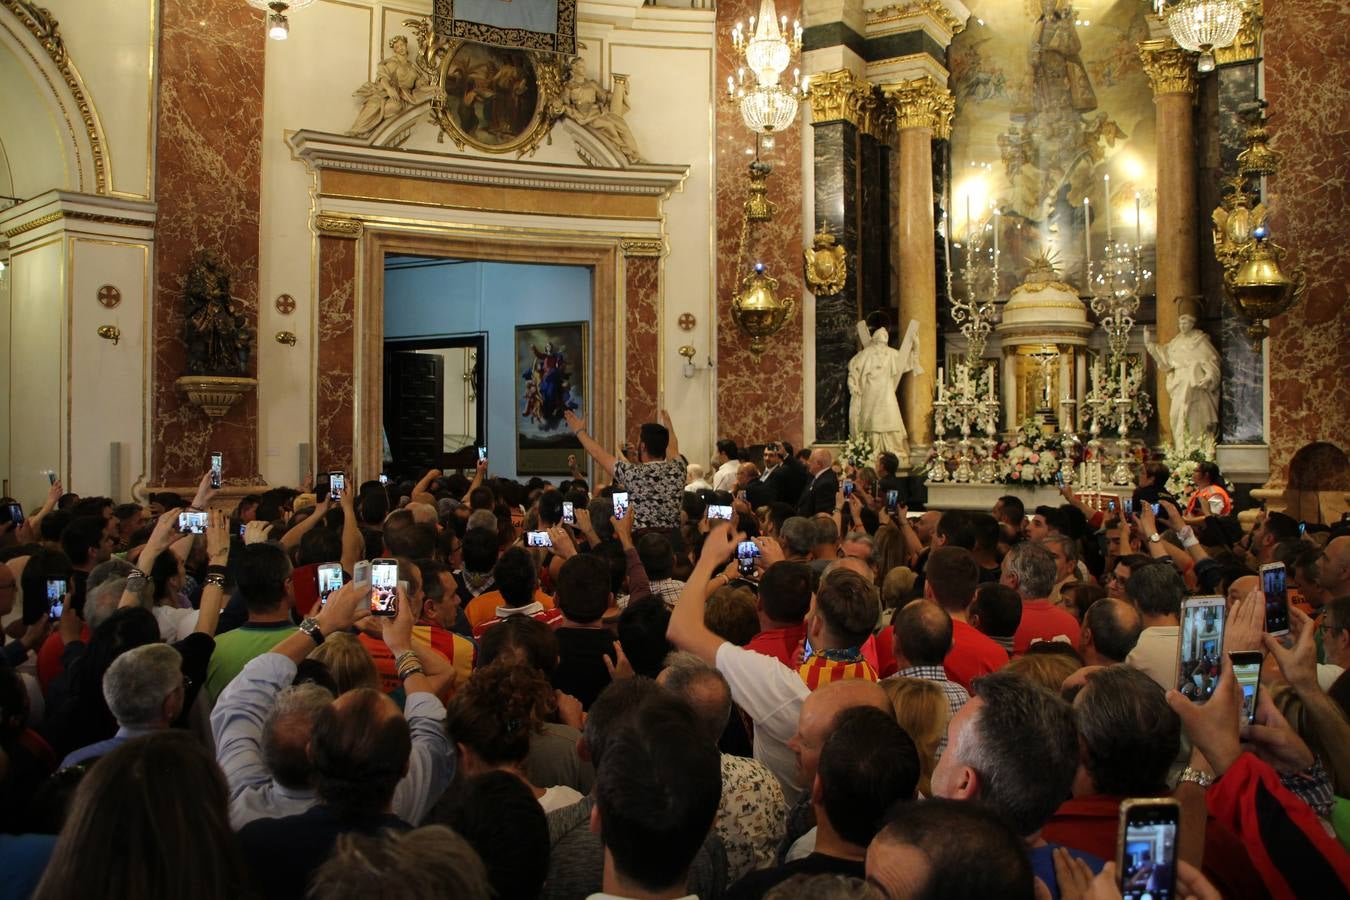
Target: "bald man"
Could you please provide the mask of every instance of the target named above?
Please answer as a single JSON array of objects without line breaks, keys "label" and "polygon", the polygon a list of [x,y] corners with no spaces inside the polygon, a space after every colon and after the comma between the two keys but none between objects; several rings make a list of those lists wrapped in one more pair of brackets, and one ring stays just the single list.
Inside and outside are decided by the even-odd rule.
[{"label": "bald man", "polygon": [[[944,667],[944,661],[953,644],[953,622],[951,616],[937,603],[924,599],[912,601],[893,615],[892,624],[894,635],[894,653],[899,669],[895,677],[908,677],[934,682],[942,689],[947,700],[950,716],[955,716],[970,698],[968,692],[959,684],[948,679]],[[946,744],[945,735],[936,752],[940,755]]]},{"label": "bald man", "polygon": [[1341,536],[1330,541],[1324,551],[1325,558],[1319,568],[1319,583],[1332,598],[1350,596],[1350,536]]},{"label": "bald man", "polygon": [[832,468],[832,456],[829,450],[817,447],[810,455],[807,468],[811,478],[809,485],[804,489],[797,502],[797,513],[802,516],[809,517],[817,513],[832,513],[835,509],[835,503],[839,487],[838,478]]}]

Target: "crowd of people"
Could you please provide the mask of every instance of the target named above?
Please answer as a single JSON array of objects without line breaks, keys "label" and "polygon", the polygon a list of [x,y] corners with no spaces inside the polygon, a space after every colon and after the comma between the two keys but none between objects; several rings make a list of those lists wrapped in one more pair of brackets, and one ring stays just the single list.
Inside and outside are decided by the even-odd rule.
[{"label": "crowd of people", "polygon": [[[575,472],[560,484],[434,470],[339,491],[328,476],[225,503],[206,475],[193,499],[155,493],[146,505],[69,494],[57,480],[39,510],[0,526],[0,832],[0,898],[410,898],[877,898],[1350,897],[1350,526],[1302,525],[1283,513],[1259,511],[1250,530],[1240,526],[1216,468],[1204,471],[1201,502],[1184,503],[1164,491],[1170,472],[1150,462],[1130,496],[1084,497],[1065,486],[1061,505],[1029,508],[1010,494],[988,511],[914,509],[894,454],[857,467],[778,441],[753,454],[724,439],[707,469],[684,459],[665,415],[618,453],[599,445],[572,411],[564,417],[596,466],[598,486]],[[1182,605],[1190,594],[1225,598],[1212,695],[1200,704],[1178,690]],[[1172,797],[1180,807],[1171,858],[1117,872],[1122,801]],[[1277,561],[1288,571],[1288,634],[1271,633],[1260,568]],[[392,610],[372,600],[372,561],[396,560]],[[1229,653],[1261,657],[1259,690],[1238,686]]]}]

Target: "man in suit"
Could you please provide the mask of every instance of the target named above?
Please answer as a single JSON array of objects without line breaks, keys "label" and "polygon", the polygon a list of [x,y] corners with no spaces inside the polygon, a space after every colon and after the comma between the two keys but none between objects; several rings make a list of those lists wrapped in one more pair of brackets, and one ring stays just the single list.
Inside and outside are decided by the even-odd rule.
[{"label": "man in suit", "polygon": [[811,481],[812,476],[803,460],[798,459],[791,444],[785,441],[779,444],[782,479],[780,486],[779,500],[793,506],[797,504],[802,492]]},{"label": "man in suit", "polygon": [[[754,509],[772,502],[783,500],[784,488],[787,483],[788,472],[784,464],[784,451],[780,444],[775,442],[766,444],[763,454],[763,469],[761,475],[745,487],[748,499]],[[795,494],[789,502],[796,500]]]},{"label": "man in suit", "polygon": [[838,478],[832,468],[832,456],[829,450],[817,447],[809,456],[808,471],[812,479],[800,496],[797,505],[798,514],[808,518],[820,512],[829,513],[834,510],[836,497],[839,490]]}]

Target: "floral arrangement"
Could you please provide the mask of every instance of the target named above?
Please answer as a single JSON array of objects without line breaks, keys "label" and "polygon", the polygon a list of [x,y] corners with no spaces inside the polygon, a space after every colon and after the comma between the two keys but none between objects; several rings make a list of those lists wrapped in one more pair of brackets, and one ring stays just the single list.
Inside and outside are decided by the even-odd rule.
[{"label": "floral arrangement", "polygon": [[[1105,363],[1100,359],[1093,367],[1092,392],[1099,397],[1115,399],[1125,395],[1132,401],[1128,409],[1127,427],[1133,431],[1147,428],[1154,412],[1151,396],[1145,388],[1146,367],[1142,357],[1126,356],[1125,386],[1122,394],[1119,363]],[[1119,409],[1113,402],[1106,406],[1098,422],[1103,432],[1113,432],[1118,424]],[[1088,410],[1093,410],[1090,404]]]},{"label": "floral arrangement", "polygon": [[1054,482],[1055,475],[1066,458],[1074,465],[1081,457],[1081,444],[1066,441],[1061,433],[1051,431],[1035,418],[1028,418],[1018,428],[1011,440],[997,444],[993,449],[996,476],[995,480],[1000,483],[1049,484]]},{"label": "floral arrangement", "polygon": [[863,434],[849,436],[842,451],[842,458],[845,463],[852,466],[856,469],[869,467],[873,464],[876,454],[870,438]]},{"label": "floral arrangement", "polygon": [[[993,371],[987,365],[974,368],[963,362],[957,362],[952,367],[950,386],[944,385],[940,395],[949,405],[935,409],[935,427],[944,435],[949,432],[960,433],[963,417],[958,401],[973,403],[985,400],[993,395],[992,387]],[[975,434],[979,433],[983,426],[984,418],[979,416],[974,424]],[[995,405],[992,413],[997,416],[999,407]]]},{"label": "floral arrangement", "polygon": [[1216,443],[1214,437],[1205,431],[1196,436],[1187,432],[1180,436],[1174,436],[1175,444],[1167,444],[1164,449],[1164,461],[1171,472],[1165,489],[1178,498],[1183,509],[1194,491],[1192,477],[1199,463],[1216,459]]}]

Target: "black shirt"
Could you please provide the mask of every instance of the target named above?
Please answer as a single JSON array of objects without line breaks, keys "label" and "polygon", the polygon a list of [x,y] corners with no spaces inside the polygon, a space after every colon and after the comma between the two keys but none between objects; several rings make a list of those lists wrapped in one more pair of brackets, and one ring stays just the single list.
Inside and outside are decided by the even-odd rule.
[{"label": "black shirt", "polygon": [[555,632],[559,646],[560,661],[552,681],[554,688],[575,697],[587,710],[598,694],[612,681],[603,658],[607,656],[614,660],[613,644],[617,638],[610,629],[598,628],[559,627]]},{"label": "black shirt", "polygon": [[256,819],[239,830],[238,836],[255,894],[266,900],[296,900],[304,896],[313,873],[327,860],[339,836],[346,833],[377,834],[386,829],[405,831],[410,827],[396,816],[385,814],[357,819],[341,819],[328,805],[318,805],[302,814],[288,817]]},{"label": "black shirt", "polygon": [[796,875],[836,874],[865,879],[865,867],[862,861],[845,860],[820,853],[813,853],[806,857],[775,868],[752,872],[744,876],[731,887],[725,896],[727,900],[755,900],[783,881]]}]

